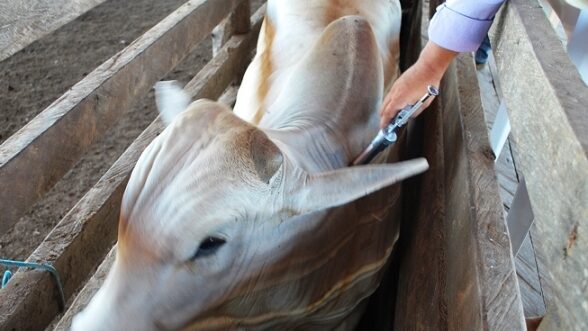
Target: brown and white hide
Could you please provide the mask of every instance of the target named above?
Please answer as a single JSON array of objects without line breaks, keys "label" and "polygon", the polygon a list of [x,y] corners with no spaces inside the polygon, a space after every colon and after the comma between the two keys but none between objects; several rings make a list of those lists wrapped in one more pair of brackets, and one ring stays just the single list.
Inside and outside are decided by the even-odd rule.
[{"label": "brown and white hide", "polygon": [[181,90],[172,84],[160,84],[157,88],[158,106],[169,126],[144,152],[130,178],[122,203],[117,257],[105,283],[87,307],[74,321],[72,330],[351,330],[356,325],[367,297],[377,288],[398,234],[399,186],[388,186],[425,170],[428,163],[421,159],[399,163],[346,167],[378,131],[378,111],[386,82],[396,76],[400,7],[397,1],[270,1],[257,54],[244,79],[235,113],[215,101],[200,100],[189,105]]}]

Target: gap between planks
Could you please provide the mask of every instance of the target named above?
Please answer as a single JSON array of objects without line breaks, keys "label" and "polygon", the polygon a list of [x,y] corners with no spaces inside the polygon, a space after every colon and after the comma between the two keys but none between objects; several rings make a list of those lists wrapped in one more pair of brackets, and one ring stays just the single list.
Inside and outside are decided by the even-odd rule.
[{"label": "gap between planks", "polygon": [[[545,315],[546,310],[540,279],[533,242],[533,230],[525,239],[518,254],[515,258],[515,263],[521,294],[525,316],[527,318]],[[511,205],[519,180],[519,176],[516,166],[512,142],[510,136],[495,164],[497,177],[500,189],[500,194],[503,204],[505,215],[509,212]],[[500,104],[500,82],[496,79],[497,71],[494,57],[491,53],[487,64],[478,68],[477,73],[489,133]]]}]

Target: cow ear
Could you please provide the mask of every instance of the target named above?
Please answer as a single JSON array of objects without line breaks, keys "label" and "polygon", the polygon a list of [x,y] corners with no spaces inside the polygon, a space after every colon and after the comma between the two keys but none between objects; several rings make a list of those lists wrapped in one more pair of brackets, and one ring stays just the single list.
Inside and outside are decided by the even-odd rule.
[{"label": "cow ear", "polygon": [[191,101],[190,97],[176,81],[160,81],[154,85],[155,93],[155,99],[158,111],[160,114],[165,125],[169,125],[178,114],[186,110]]},{"label": "cow ear", "polygon": [[428,162],[423,158],[391,164],[369,165],[344,168],[323,173],[303,175],[299,184],[291,183],[296,187],[285,202],[285,209],[301,214],[307,213],[345,204],[407,178],[423,172],[428,169]]},{"label": "cow ear", "polygon": [[268,185],[272,177],[276,174],[283,162],[283,155],[277,146],[268,138],[264,132],[256,128],[257,129],[252,130],[250,137],[250,147],[251,157],[257,174],[260,180]]}]

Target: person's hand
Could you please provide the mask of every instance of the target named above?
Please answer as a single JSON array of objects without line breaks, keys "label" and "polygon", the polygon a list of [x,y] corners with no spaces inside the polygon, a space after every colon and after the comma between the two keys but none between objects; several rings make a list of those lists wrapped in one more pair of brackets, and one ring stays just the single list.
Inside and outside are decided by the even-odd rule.
[{"label": "person's hand", "polygon": [[[432,85],[438,88],[439,86],[440,78],[436,77],[432,77],[429,71],[417,62],[399,77],[394,83],[385,98],[380,113],[381,120],[379,125],[382,128],[388,125],[391,120],[401,109],[410,104],[416,103],[427,91],[428,85]],[[430,97],[423,106],[413,114],[413,118],[417,116],[433,101]]]},{"label": "person's hand", "polygon": [[[415,104],[427,91],[428,85],[432,85],[438,88],[441,79],[447,68],[453,59],[458,53],[448,50],[429,42],[422,51],[418,61],[398,78],[394,83],[385,98],[380,111],[381,120],[380,125],[382,128],[388,125],[392,118],[403,108],[409,104]],[[420,110],[415,113],[413,117],[418,116],[432,101],[431,97]]]}]

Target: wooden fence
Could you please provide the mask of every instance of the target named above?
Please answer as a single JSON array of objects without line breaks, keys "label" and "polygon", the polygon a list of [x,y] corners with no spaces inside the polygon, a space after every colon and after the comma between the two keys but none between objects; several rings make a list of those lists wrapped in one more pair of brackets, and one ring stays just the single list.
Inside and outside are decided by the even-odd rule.
[{"label": "wooden fence", "polygon": [[588,181],[588,90],[537,1],[510,0],[497,16],[491,35],[503,94],[512,127],[512,136],[516,146],[518,166],[525,177],[535,218],[535,238],[539,272],[548,312],[540,326],[540,330],[588,330]]},{"label": "wooden fence", "polygon": [[[188,2],[95,70],[0,146],[0,181],[5,189],[0,190],[0,203],[3,214],[0,219],[0,232],[10,228],[27,209],[46,192],[70,169],[93,142],[106,132],[112,121],[121,116],[160,79],[173,69],[189,52],[230,14],[231,29],[223,29],[227,42],[216,51],[216,55],[184,88],[194,98],[218,98],[232,82],[243,74],[255,45],[263,15],[262,9],[249,20],[249,2],[234,0],[201,0]],[[125,185],[141,152],[164,128],[156,119],[133,143],[98,182],[59,223],[27,261],[51,262],[61,274],[66,300],[83,285],[114,244],[121,200]],[[46,273],[39,271],[17,272],[7,287],[0,292],[0,330],[39,330],[45,328],[58,313],[57,292],[52,280]]]},{"label": "wooden fence", "polygon": [[[525,330],[523,309],[507,227],[503,214],[474,65],[471,55],[464,54],[452,65],[441,86],[442,94],[409,132],[407,156],[426,155],[432,168],[419,179],[405,182],[406,216],[398,249],[385,284],[371,300],[378,316],[361,324],[372,329]],[[520,164],[527,181],[541,243],[537,245],[542,286],[546,292],[548,311],[540,329],[588,329],[588,244],[585,239],[588,216],[588,89],[581,81],[535,0],[511,0],[500,12],[491,34],[503,89],[513,128]],[[249,0],[193,0],[186,3],[109,60],[102,64],[0,146],[0,233],[8,229],[70,169],[99,137],[159,80],[185,58],[213,30],[214,58],[184,87],[194,99],[234,96],[235,88],[228,88],[232,81],[239,80],[250,59],[263,18],[264,8],[251,15]],[[27,261],[53,263],[61,275],[66,299],[69,303],[114,246],[121,198],[130,173],[142,151],[164,128],[156,119],[58,224]],[[57,292],[50,276],[42,271],[17,272],[6,288],[0,291],[0,330],[42,330],[58,315]],[[0,60],[103,1],[58,1],[39,14],[46,26],[20,26],[22,21],[0,31]],[[402,38],[402,64],[404,68],[418,57],[422,1],[407,1]],[[83,290],[77,303],[82,303],[97,289],[95,279]],[[74,311],[70,311],[56,329],[65,329]],[[112,252],[97,272],[105,273],[113,256]],[[0,16],[10,11],[0,4]],[[23,7],[9,8],[24,15]],[[49,2],[36,0],[37,5]],[[66,7],[73,2],[80,6]]]}]

